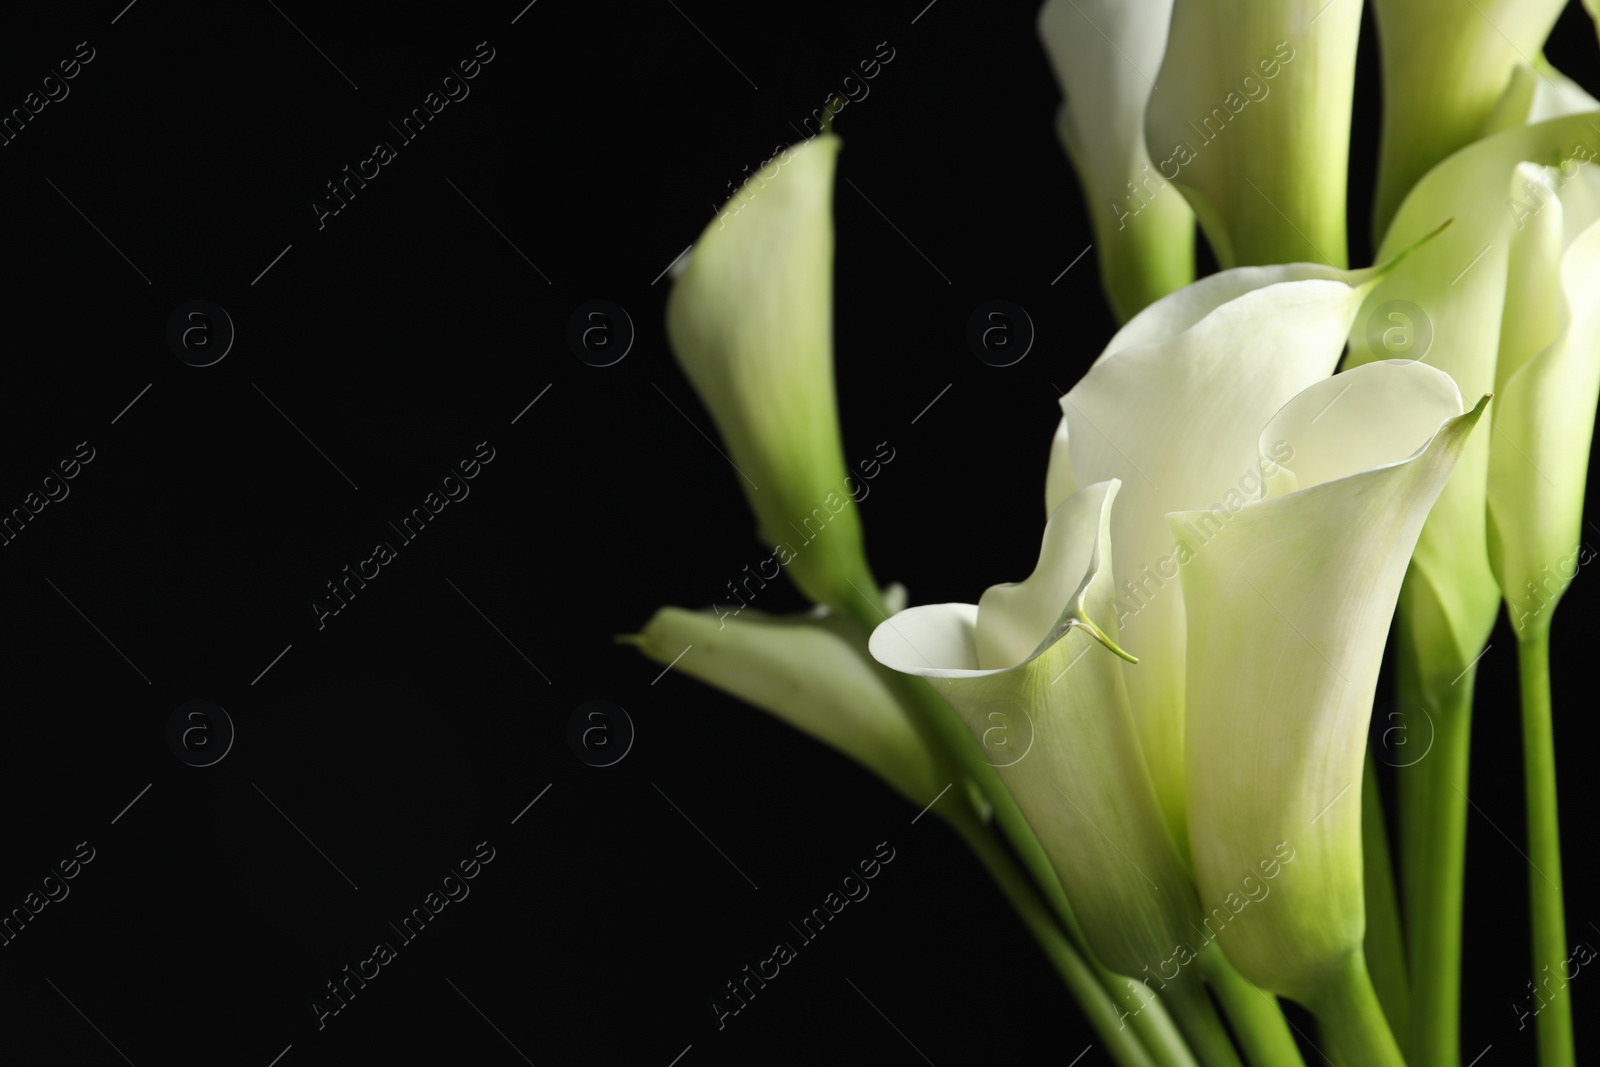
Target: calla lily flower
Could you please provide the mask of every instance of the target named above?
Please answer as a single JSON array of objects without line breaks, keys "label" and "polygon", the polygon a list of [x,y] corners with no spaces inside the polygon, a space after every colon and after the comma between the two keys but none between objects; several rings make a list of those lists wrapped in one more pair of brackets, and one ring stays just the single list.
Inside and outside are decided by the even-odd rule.
[{"label": "calla lily flower", "polygon": [[1145,143],[1145,113],[1166,45],[1173,0],[1048,0],[1039,11],[1038,32],[1066,99],[1058,111],[1057,133],[1079,177],[1094,234],[1102,284],[1119,322],[1124,321],[1153,301],[1191,282],[1194,277],[1194,216],[1186,200],[1155,169]]},{"label": "calla lily flower", "polygon": [[1124,644],[1143,662],[1125,673],[1136,724],[1165,818],[1180,847],[1185,847],[1184,594],[1176,578],[1186,559],[1173,540],[1164,515],[1182,509],[1213,507],[1223,523],[1259,488],[1255,444],[1261,427],[1297,393],[1333,373],[1357,309],[1385,267],[1353,272],[1301,263],[1221,271],[1157,302],[1120,329],[1089,371],[1061,400],[1063,415],[1051,452],[1045,501],[1050,511],[1080,486],[1115,478],[1123,485],[1110,525],[1118,571],[1116,616]]},{"label": "calla lily flower", "polygon": [[869,646],[875,659],[894,670],[928,679],[981,738],[997,728],[1028,739],[1030,746],[998,770],[1048,854],[1096,957],[1113,971],[1136,978],[1188,936],[1198,911],[1190,878],[1164,825],[1130,717],[1115,634],[1110,526],[1117,481],[1089,485],[1063,502],[1049,517],[1036,570],[1024,582],[989,587],[978,603],[920,606],[894,615],[874,629]]},{"label": "calla lily flower", "polygon": [[[1400,777],[1401,847],[1411,958],[1414,1056],[1432,1064],[1453,1061],[1458,1052],[1460,948],[1473,674],[1504,594],[1520,643],[1546,632],[1552,590],[1543,578],[1569,561],[1572,544],[1556,553],[1549,546],[1575,536],[1583,479],[1559,448],[1575,449],[1590,438],[1595,389],[1582,352],[1586,307],[1563,319],[1559,305],[1589,258],[1574,238],[1598,217],[1595,188],[1600,179],[1600,113],[1590,112],[1507,130],[1468,145],[1429,171],[1405,197],[1379,254],[1451,218],[1451,226],[1386,277],[1370,295],[1351,341],[1350,366],[1401,354],[1421,358],[1449,373],[1467,395],[1496,391],[1495,430],[1473,436],[1422,530],[1401,590],[1397,623],[1398,693],[1407,709],[1421,709],[1437,742],[1427,763]],[[1535,772],[1525,781],[1555,808],[1545,775]],[[1560,447],[1542,439],[1546,423],[1570,433]],[[1553,1011],[1540,1021],[1541,1030],[1562,1030]],[[1558,902],[1535,904],[1535,913],[1559,915]],[[1541,748],[1524,746],[1528,760]]]},{"label": "calla lily flower", "polygon": [[[1496,373],[1502,336],[1516,348],[1525,329],[1548,341],[1559,319],[1541,325],[1519,311],[1514,326],[1506,320],[1508,272],[1514,240],[1524,229],[1556,226],[1574,235],[1600,215],[1594,190],[1600,178],[1600,113],[1587,113],[1505,131],[1467,146],[1425,176],[1406,198],[1380,250],[1380,256],[1402,248],[1452,218],[1450,226],[1395,267],[1369,294],[1351,339],[1348,367],[1401,355],[1418,355],[1450,374],[1467,396],[1490,392],[1510,378]],[[1505,439],[1499,432],[1475,435],[1423,528],[1400,599],[1405,646],[1415,658],[1425,691],[1442,692],[1477,657],[1493,626],[1501,591],[1490,564],[1486,515],[1491,443]],[[1527,160],[1548,166],[1539,183],[1517,165]],[[1549,284],[1544,294],[1554,300],[1560,286]],[[1527,469],[1506,465],[1523,481]],[[1527,360],[1526,349],[1507,366]],[[1381,329],[1391,319],[1396,332]]]},{"label": "calla lily flower", "polygon": [[[1348,1011],[1341,990],[1360,962],[1364,926],[1360,797],[1368,722],[1388,626],[1410,551],[1488,398],[1466,414],[1450,376],[1417,361],[1386,361],[1336,375],[1298,394],[1260,431],[1261,493],[1207,540],[1195,535],[1208,511],[1171,514],[1171,531],[1192,557],[1181,572],[1187,621],[1189,839],[1202,901],[1225,901],[1284,842],[1296,855],[1249,920],[1232,926],[1218,939],[1231,962],[1252,982],[1337,1017]],[[1281,460],[1272,450],[1283,440],[1292,445],[1293,459]]]},{"label": "calla lily flower", "polygon": [[1178,45],[1167,49],[1147,113],[1147,145],[1160,173],[1183,190],[1220,264],[1225,267],[1313,260],[1341,267],[1346,263],[1345,207],[1352,100],[1361,4],[1352,0],[1176,0],[1169,39]]},{"label": "calla lily flower", "polygon": [[[1594,309],[1594,285],[1600,277],[1600,235],[1595,188],[1579,185],[1556,195],[1513,237],[1497,376],[1509,395],[1510,407],[1496,418],[1490,457],[1488,505],[1490,559],[1516,629],[1520,678],[1533,957],[1536,973],[1564,960],[1567,949],[1561,881],[1554,728],[1549,683],[1549,633],[1554,608],[1582,561],[1578,539],[1600,370],[1600,317]],[[1542,1063],[1575,1064],[1571,1003],[1563,1001],[1538,1019],[1538,1042]],[[1550,182],[1547,170],[1524,163],[1517,168],[1522,177]]]},{"label": "calla lily flower", "polygon": [[[652,659],[760,708],[840,752],[879,776],[919,808],[931,802],[945,783],[936,781],[932,761],[913,724],[913,712],[904,705],[896,679],[868,655],[860,628],[822,607],[800,615],[778,617],[748,609],[735,619],[720,620],[714,612],[667,607],[657,611],[639,635],[626,638]],[[895,584],[885,592],[891,611],[904,607],[905,589]]]},{"label": "calla lily flower", "polygon": [[[1475,11],[1463,9],[1455,0],[1372,0],[1380,40],[1384,111],[1374,223],[1375,240],[1383,236],[1406,194],[1434,165],[1489,132],[1490,120],[1510,87],[1516,67],[1528,65],[1525,57],[1538,55],[1566,0],[1474,0]],[[1503,116],[1498,121],[1506,125],[1538,119],[1526,114],[1521,117]]]},{"label": "calla lily flower", "polygon": [[[1490,560],[1520,639],[1549,628],[1554,606],[1577,571],[1588,460],[1600,387],[1600,302],[1594,298],[1600,274],[1600,182],[1571,182],[1565,190],[1550,189],[1542,210],[1513,235],[1496,376],[1498,401],[1493,421],[1487,497]],[[1549,170],[1524,163],[1516,167],[1519,187],[1531,182],[1554,186]]]},{"label": "calla lily flower", "polygon": [[834,242],[831,202],[839,140],[831,134],[815,137],[792,149],[782,173],[756,191],[757,174],[746,185],[752,196],[731,198],[701,236],[679,272],[667,304],[667,334],[675,356],[715,421],[757,523],[759,539],[772,547],[793,581],[812,601],[839,610],[858,588],[877,595],[866,562],[855,494],[862,483],[848,474],[839,435],[832,360],[832,265]]}]

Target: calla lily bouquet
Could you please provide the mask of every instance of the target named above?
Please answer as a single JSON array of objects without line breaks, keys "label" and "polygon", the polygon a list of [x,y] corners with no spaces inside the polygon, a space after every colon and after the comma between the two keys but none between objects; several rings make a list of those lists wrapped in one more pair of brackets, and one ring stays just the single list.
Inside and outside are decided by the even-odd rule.
[{"label": "calla lily bouquet", "polygon": [[[1473,671],[1503,602],[1521,651],[1534,972],[1565,959],[1547,649],[1554,608],[1574,570],[1600,363],[1600,105],[1539,55],[1561,4],[1481,2],[1477,15],[1438,0],[1375,0],[1386,92],[1372,267],[1347,270],[1346,168],[1360,3],[1349,0],[1048,0],[1038,18],[1044,48],[1066,92],[1056,130],[1081,179],[1108,301],[1124,324],[1062,401],[1060,425],[1035,439],[1050,454],[1037,565],[1027,578],[973,590],[973,602],[908,606],[906,589],[874,578],[840,440],[832,369],[832,194],[841,141],[828,131],[792,149],[785,173],[742,207],[737,226],[714,220],[676,271],[666,317],[672,350],[717,425],[766,545],[787,546],[793,520],[826,505],[828,536],[775,557],[815,609],[799,616],[662,607],[631,640],[647,655],[769,711],[870,769],[915,807],[934,809],[969,845],[1032,932],[1118,1063],[1167,1065],[1302,1064],[1306,1046],[1336,1064],[1457,1064],[1467,760]],[[1437,753],[1402,776],[1393,864],[1366,742],[1392,616],[1401,700],[1429,712]],[[1575,1064],[1570,998],[1556,994],[1536,1018],[1540,1061]],[[1278,998],[1307,1008],[1321,1029],[1297,1041]],[[1197,227],[1224,269],[1194,281]]]}]

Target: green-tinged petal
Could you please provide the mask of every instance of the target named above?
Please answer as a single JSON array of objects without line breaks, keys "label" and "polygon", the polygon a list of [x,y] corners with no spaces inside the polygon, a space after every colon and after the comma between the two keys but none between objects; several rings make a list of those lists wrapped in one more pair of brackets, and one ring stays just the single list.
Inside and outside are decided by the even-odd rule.
[{"label": "green-tinged petal", "polygon": [[[1223,950],[1244,975],[1259,986],[1311,1003],[1361,949],[1364,926],[1360,806],[1363,760],[1372,700],[1390,620],[1411,547],[1484,404],[1463,416],[1460,395],[1448,376],[1416,361],[1374,363],[1325,380],[1300,393],[1261,431],[1260,453],[1266,484],[1263,495],[1214,533],[1205,531],[1205,511],[1170,515],[1172,530],[1192,555],[1182,572],[1188,621],[1188,783],[1190,843],[1203,903],[1221,902],[1239,893],[1243,877],[1277,876],[1268,893],[1218,936]],[[1291,443],[1293,459],[1275,461],[1270,451],[1279,440]]]},{"label": "green-tinged petal", "polygon": [[1436,164],[1486,134],[1486,127],[1509,88],[1516,68],[1539,53],[1566,0],[1473,0],[1469,8],[1457,0],[1372,0],[1380,40],[1384,111],[1374,223],[1374,236],[1381,237],[1410,189]]},{"label": "green-tinged petal", "polygon": [[832,269],[834,238],[831,204],[839,139],[826,134],[786,151],[770,181],[754,175],[705,230],[679,273],[667,304],[667,332],[674,354],[716,423],[758,525],[758,537],[768,546],[785,546],[794,557],[785,567],[790,577],[811,600],[838,610],[852,597],[851,583],[876,596],[867,568],[855,494],[861,482],[849,477],[839,435],[832,356]]},{"label": "green-tinged petal", "polygon": [[1600,376],[1600,222],[1592,223],[1564,247],[1563,202],[1556,198],[1520,232],[1513,248],[1501,350],[1489,465],[1488,502],[1490,558],[1520,640],[1549,626],[1555,605],[1582,563],[1582,511]]},{"label": "green-tinged petal", "polygon": [[1173,0],[1047,0],[1039,12],[1038,32],[1066,98],[1057,116],[1057,132],[1078,174],[1093,227],[1102,283],[1119,321],[1124,321],[1154,300],[1191,282],[1194,276],[1194,216],[1184,198],[1157,173],[1144,143],[1145,112],[1166,44]]},{"label": "green-tinged petal", "polygon": [[1219,261],[1224,267],[1312,260],[1342,267],[1346,262],[1345,205],[1352,98],[1361,3],[1353,0],[1175,0],[1170,37],[1176,46],[1167,49],[1147,115],[1147,145],[1160,173],[1181,187]]},{"label": "green-tinged petal", "polygon": [[1259,489],[1256,449],[1259,430],[1292,396],[1334,371],[1361,297],[1379,276],[1376,270],[1344,272],[1310,263],[1226,270],[1158,301],[1124,326],[1083,379],[1062,400],[1063,418],[1050,459],[1047,504],[1054,507],[1069,488],[1118,477],[1123,485],[1112,519],[1118,621],[1124,645],[1144,662],[1127,673],[1127,684],[1142,746],[1170,829],[1177,841],[1184,841],[1184,607],[1177,575],[1182,560],[1164,517],[1169,511],[1210,507],[1222,523]]},{"label": "green-tinged petal", "polygon": [[892,669],[926,678],[955,707],[984,746],[1053,863],[1095,955],[1111,970],[1136,978],[1172,955],[1178,942],[1189,937],[1197,909],[1192,885],[1161,818],[1130,718],[1116,649],[1109,534],[1115,482],[1093,484],[1062,503],[1047,522],[1038,567],[1021,583],[991,587],[977,604],[919,606],[891,617],[873,631],[871,654]]},{"label": "green-tinged petal", "polygon": [[1600,102],[1548,63],[1541,55],[1531,63],[1520,61],[1513,67],[1510,80],[1504,92],[1486,121],[1480,136],[1485,136],[1522,125],[1529,125],[1568,115],[1600,110]]},{"label": "green-tinged petal", "polygon": [[[1401,355],[1421,358],[1449,373],[1467,397],[1494,391],[1512,237],[1537,218],[1550,197],[1516,168],[1524,160],[1544,165],[1566,209],[1566,226],[1573,227],[1594,209],[1600,166],[1575,161],[1600,158],[1600,114],[1587,113],[1508,130],[1469,145],[1427,174],[1405,199],[1379,254],[1391,255],[1452,219],[1450,226],[1402,260],[1368,295],[1351,338],[1348,366]],[[1473,435],[1455,473],[1435,505],[1418,542],[1402,596],[1402,616],[1427,691],[1441,691],[1479,654],[1493,626],[1501,596],[1487,554],[1485,507],[1491,433]],[[1386,321],[1405,327],[1392,335],[1382,329]],[[1391,335],[1401,340],[1397,348],[1387,345]]]},{"label": "green-tinged petal", "polygon": [[[936,783],[930,757],[920,741],[893,675],[869,657],[860,628],[822,608],[797,616],[770,616],[748,608],[734,618],[670,607],[658,610],[636,640],[644,654],[768,712],[846,755],[878,775],[918,807],[928,804],[946,783]],[[904,590],[890,588],[891,604],[904,605]]]}]

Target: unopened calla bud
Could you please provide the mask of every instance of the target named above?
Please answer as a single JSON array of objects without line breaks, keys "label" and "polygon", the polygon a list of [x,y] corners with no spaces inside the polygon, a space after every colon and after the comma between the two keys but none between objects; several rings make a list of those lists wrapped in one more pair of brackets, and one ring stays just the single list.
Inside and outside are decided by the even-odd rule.
[{"label": "unopened calla bud", "polygon": [[[1600,183],[1571,183],[1562,194],[1551,188],[1544,208],[1513,235],[1496,379],[1497,386],[1488,474],[1488,540],[1490,559],[1519,641],[1548,630],[1555,606],[1581,565],[1582,513],[1600,378],[1600,225]],[[1517,168],[1518,179],[1555,184],[1549,170],[1524,163]]]}]

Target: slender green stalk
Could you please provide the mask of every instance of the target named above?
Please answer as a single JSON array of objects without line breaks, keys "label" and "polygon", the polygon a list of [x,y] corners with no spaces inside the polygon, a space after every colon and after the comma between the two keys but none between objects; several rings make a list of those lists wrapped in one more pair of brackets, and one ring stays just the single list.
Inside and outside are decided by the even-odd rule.
[{"label": "slender green stalk", "polygon": [[1318,1020],[1325,1049],[1340,1067],[1405,1067],[1405,1061],[1389,1028],[1371,981],[1363,953],[1358,950],[1346,958],[1343,965],[1331,975],[1308,1006]]},{"label": "slender green stalk", "polygon": [[1079,1003],[1090,1024],[1117,1062],[1125,1067],[1192,1067],[1194,1062],[1175,1035],[1165,1041],[1148,1045],[1160,1031],[1139,1022],[1148,1012],[1121,1010],[1092,966],[1066,936],[1057,920],[1019,867],[993,837],[967,815],[947,819],[969,845],[1045,953]]},{"label": "slender green stalk", "polygon": [[1203,1067],[1244,1067],[1215,1007],[1207,994],[1202,976],[1197,973],[1187,973],[1161,987],[1160,997],[1169,1007]]},{"label": "slender green stalk", "polygon": [[1409,1021],[1409,994],[1401,923],[1375,760],[1369,748],[1363,779],[1362,811],[1363,871],[1366,924],[1364,947],[1375,988],[1392,1032],[1401,1046],[1406,1047]]},{"label": "slender green stalk", "polygon": [[[1535,981],[1546,967],[1564,978],[1567,955],[1561,879],[1561,865],[1547,628],[1539,628],[1519,641],[1525,782],[1528,825],[1529,879]],[[1539,1058],[1542,1067],[1571,1067],[1575,1062],[1571,1001],[1563,988],[1537,1015]]]},{"label": "slender green stalk", "polygon": [[1123,1006],[1119,1016],[1119,1023],[1125,1018],[1139,1034],[1146,1048],[1158,1062],[1167,1067],[1199,1067],[1184,1036],[1160,999],[1147,986],[1112,972],[1085,950],[1085,956],[1114,1002]]},{"label": "slender green stalk", "polygon": [[1241,975],[1226,958],[1219,945],[1214,940],[1202,948],[1198,958],[1202,972],[1217,998],[1249,1062],[1254,1067],[1304,1067],[1304,1062],[1286,1019],[1274,996],[1256,987]]},{"label": "slender green stalk", "polygon": [[1397,668],[1397,695],[1401,718],[1394,729],[1404,730],[1405,746],[1393,746],[1401,755],[1397,778],[1400,809],[1400,843],[1405,929],[1408,940],[1411,1009],[1407,1047],[1412,1067],[1456,1067],[1460,1062],[1460,998],[1470,731],[1476,667],[1471,665],[1451,683],[1445,684],[1441,676],[1425,673],[1407,639],[1409,629],[1402,620]]}]

